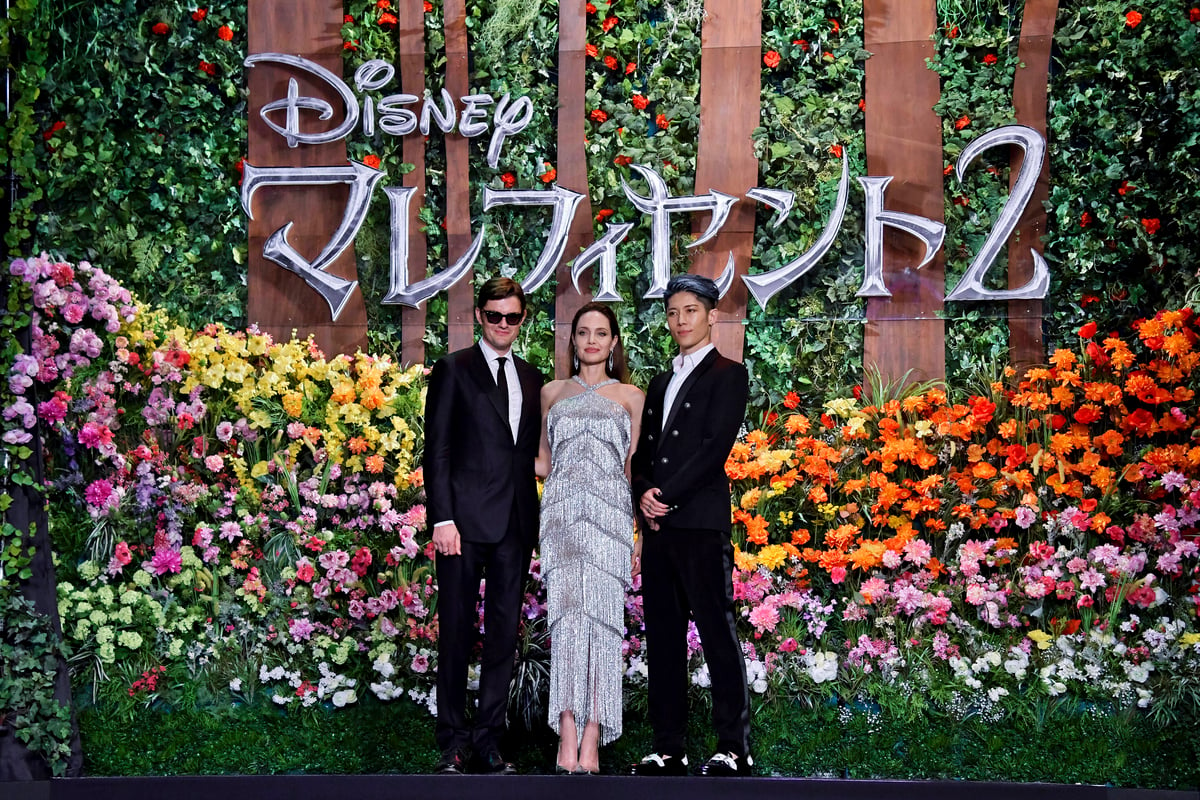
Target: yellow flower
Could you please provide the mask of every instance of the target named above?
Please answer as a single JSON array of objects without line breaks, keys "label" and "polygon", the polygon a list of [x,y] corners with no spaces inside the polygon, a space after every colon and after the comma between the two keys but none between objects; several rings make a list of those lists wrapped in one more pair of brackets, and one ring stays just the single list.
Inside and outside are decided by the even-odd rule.
[{"label": "yellow flower", "polygon": [[269,469],[268,462],[264,461],[259,461],[250,469],[250,474],[251,478],[257,479],[266,475]]},{"label": "yellow flower", "polygon": [[297,419],[302,414],[304,397],[298,393],[294,392],[289,392],[282,397],[282,403],[284,411],[290,416]]},{"label": "yellow flower", "polygon": [[777,543],[763,547],[757,552],[757,560],[759,564],[765,567],[769,570],[774,570],[786,562],[788,557],[788,553],[786,549]]},{"label": "yellow flower", "polygon": [[1051,645],[1054,636],[1041,630],[1033,630],[1026,635],[1037,644],[1038,650],[1047,650]]}]

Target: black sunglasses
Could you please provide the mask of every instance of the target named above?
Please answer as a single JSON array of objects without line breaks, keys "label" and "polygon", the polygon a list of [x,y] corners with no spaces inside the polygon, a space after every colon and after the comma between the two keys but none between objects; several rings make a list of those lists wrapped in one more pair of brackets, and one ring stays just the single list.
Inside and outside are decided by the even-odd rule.
[{"label": "black sunglasses", "polygon": [[490,324],[496,325],[500,323],[503,318],[511,326],[515,326],[521,323],[524,316],[524,312],[514,312],[505,314],[497,311],[487,310],[482,310],[483,315]]}]

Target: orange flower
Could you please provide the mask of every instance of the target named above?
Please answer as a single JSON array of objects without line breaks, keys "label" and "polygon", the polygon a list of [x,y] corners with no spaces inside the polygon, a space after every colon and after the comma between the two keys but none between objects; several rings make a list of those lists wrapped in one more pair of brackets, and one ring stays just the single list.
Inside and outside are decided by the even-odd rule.
[{"label": "orange flower", "polygon": [[607,113],[601,109],[595,109],[590,112],[589,116],[594,122],[601,123],[607,121],[608,117]]},{"label": "orange flower", "polygon": [[557,175],[556,170],[551,166],[550,162],[544,162],[546,170],[540,177],[543,183],[548,184],[556,180]]},{"label": "orange flower", "polygon": [[969,125],[971,121],[968,115],[964,115],[954,122],[954,126],[956,130],[962,130]]},{"label": "orange flower", "polygon": [[1143,19],[1143,15],[1134,9],[1125,14],[1126,26],[1132,29],[1137,27]]},{"label": "orange flower", "polygon": [[763,62],[766,67],[773,69],[778,67],[781,62],[781,56],[776,50],[771,50],[763,55]]},{"label": "orange flower", "polygon": [[642,94],[636,93],[632,95],[631,100],[632,105],[638,110],[645,110],[649,104],[649,100]]},{"label": "orange flower", "polygon": [[373,169],[378,169],[381,163],[380,157],[374,154],[369,154],[363,158],[362,164]]},{"label": "orange flower", "polygon": [[223,25],[218,28],[217,35],[218,38],[223,41],[231,41],[233,37],[233,31],[228,25]]},{"label": "orange flower", "polygon": [[619,19],[615,16],[609,16],[601,23],[601,27],[604,32],[607,32],[619,23]]},{"label": "orange flower", "polygon": [[382,456],[377,454],[366,457],[364,465],[367,472],[374,474],[378,474],[382,472],[384,468],[384,460]]},{"label": "orange flower", "polygon": [[355,436],[350,439],[347,444],[349,451],[355,454],[360,454],[370,449],[370,445],[368,441],[361,437]]},{"label": "orange flower", "polygon": [[747,541],[760,545],[764,545],[768,543],[768,532],[769,522],[764,518],[754,513],[746,519],[744,523],[747,531]]},{"label": "orange flower", "polygon": [[303,395],[295,392],[288,392],[282,399],[282,405],[285,412],[291,417],[296,418],[300,416],[303,410]]},{"label": "orange flower", "polygon": [[670,126],[670,122],[666,115],[661,113],[656,116],[656,126],[661,129],[665,130]]}]

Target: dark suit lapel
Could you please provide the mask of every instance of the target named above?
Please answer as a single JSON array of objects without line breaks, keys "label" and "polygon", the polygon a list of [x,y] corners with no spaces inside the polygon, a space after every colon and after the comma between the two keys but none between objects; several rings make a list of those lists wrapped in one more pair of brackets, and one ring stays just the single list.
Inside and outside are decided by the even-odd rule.
[{"label": "dark suit lapel", "polygon": [[705,357],[691,372],[680,387],[676,395],[670,414],[666,419],[663,426],[664,431],[669,429],[678,413],[691,389],[703,374],[711,368],[718,358],[718,351],[713,348]]},{"label": "dark suit lapel", "polygon": [[522,402],[523,406],[519,424],[518,439],[524,434],[530,425],[536,423],[540,425],[540,397],[541,387],[538,372],[521,359],[514,356],[514,362],[518,367],[517,371],[522,393]]},{"label": "dark suit lapel", "polygon": [[481,392],[485,394],[507,426],[508,419],[507,399],[498,396],[496,381],[491,368],[480,346],[477,344],[472,348],[474,352],[471,360],[470,371]]}]

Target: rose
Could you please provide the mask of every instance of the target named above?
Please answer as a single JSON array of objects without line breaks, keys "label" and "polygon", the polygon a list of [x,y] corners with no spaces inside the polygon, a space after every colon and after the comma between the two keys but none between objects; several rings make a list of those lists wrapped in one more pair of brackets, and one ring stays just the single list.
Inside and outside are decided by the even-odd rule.
[{"label": "rose", "polygon": [[228,25],[223,25],[218,28],[217,34],[218,38],[223,41],[231,41],[233,37],[233,31]]},{"label": "rose", "polygon": [[1131,10],[1125,14],[1126,26],[1132,29],[1137,27],[1143,19],[1143,15],[1139,12],[1135,10]]},{"label": "rose", "polygon": [[779,66],[781,62],[781,56],[776,50],[771,50],[763,55],[763,63],[769,68],[773,69]]}]

